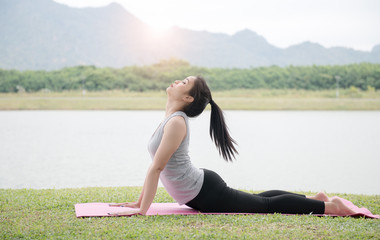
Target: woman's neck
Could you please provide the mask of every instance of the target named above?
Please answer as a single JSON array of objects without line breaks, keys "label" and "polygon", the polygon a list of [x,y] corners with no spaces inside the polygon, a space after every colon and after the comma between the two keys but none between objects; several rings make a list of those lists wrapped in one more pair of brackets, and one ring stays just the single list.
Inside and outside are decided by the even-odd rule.
[{"label": "woman's neck", "polygon": [[181,104],[176,103],[178,102],[173,102],[167,101],[165,115],[165,117],[167,117],[174,113],[178,111],[183,111],[183,106],[181,106]]}]

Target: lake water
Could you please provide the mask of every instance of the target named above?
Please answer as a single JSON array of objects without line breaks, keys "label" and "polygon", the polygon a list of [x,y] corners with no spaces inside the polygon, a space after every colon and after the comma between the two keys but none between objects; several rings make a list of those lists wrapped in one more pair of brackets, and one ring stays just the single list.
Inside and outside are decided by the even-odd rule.
[{"label": "lake water", "polygon": [[[380,194],[380,112],[374,111],[225,111],[226,119],[232,135],[238,143],[239,154],[235,163],[227,163],[221,159],[208,134],[210,112],[206,111],[199,117],[190,121],[191,132],[190,155],[195,166],[216,170],[230,186],[242,189],[253,190],[280,189],[294,191],[321,191],[341,193]],[[164,111],[0,111],[0,188],[65,188],[95,186],[142,186],[147,169],[151,161],[146,146],[150,137],[164,117]]]}]

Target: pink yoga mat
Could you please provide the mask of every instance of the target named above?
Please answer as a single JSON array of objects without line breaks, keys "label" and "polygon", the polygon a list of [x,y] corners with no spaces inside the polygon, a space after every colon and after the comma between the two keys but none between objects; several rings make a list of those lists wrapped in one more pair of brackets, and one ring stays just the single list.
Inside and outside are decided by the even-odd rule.
[{"label": "pink yoga mat", "polygon": [[[176,203],[152,203],[146,215],[150,216],[155,215],[183,215],[206,214],[256,214],[254,213],[202,213],[198,211],[188,207],[184,205],[180,205]],[[109,216],[108,213],[111,212],[113,213],[122,212],[129,208],[123,207],[110,207],[108,203],[80,203],[75,205],[75,211],[77,217],[100,217]],[[359,217],[376,218],[376,219],[380,218],[380,215],[373,215],[368,209],[364,208],[360,208],[356,206],[351,202],[345,199],[340,198],[346,205],[353,209],[356,213],[348,216],[353,217]],[[326,216],[324,215],[315,215],[318,216]],[[336,215],[329,215],[332,216],[338,216]]]}]

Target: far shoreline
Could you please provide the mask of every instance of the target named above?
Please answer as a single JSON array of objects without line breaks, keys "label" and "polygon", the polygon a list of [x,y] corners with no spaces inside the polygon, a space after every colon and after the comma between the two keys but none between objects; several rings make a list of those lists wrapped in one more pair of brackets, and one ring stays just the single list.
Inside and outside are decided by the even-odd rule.
[{"label": "far shoreline", "polygon": [[[334,90],[323,90],[317,91],[289,89],[237,89],[227,91],[213,92],[214,99],[223,110],[278,110],[317,111],[321,110],[342,111],[380,111],[380,91],[353,91],[349,89],[343,89],[338,93]],[[138,92],[133,92],[126,90],[116,90],[93,92],[84,92],[78,91],[53,92],[13,93],[0,93],[0,110],[163,110],[166,103],[166,93],[162,91]]]}]

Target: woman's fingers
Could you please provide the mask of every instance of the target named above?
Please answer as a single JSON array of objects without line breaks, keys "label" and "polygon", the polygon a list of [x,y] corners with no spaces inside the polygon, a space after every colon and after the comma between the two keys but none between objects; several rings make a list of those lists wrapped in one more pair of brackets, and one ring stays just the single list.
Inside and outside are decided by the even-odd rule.
[{"label": "woman's fingers", "polygon": [[111,212],[107,213],[109,216],[119,216],[118,213],[114,213]]},{"label": "woman's fingers", "polygon": [[109,206],[112,207],[124,207],[128,205],[130,203],[110,203]]},{"label": "woman's fingers", "polygon": [[135,215],[140,213],[140,209],[130,209],[125,211],[119,212],[109,212],[108,215],[111,216],[128,216]]},{"label": "woman's fingers", "polygon": [[120,203],[110,203],[109,206],[112,207],[118,207],[122,204]]},{"label": "woman's fingers", "polygon": [[136,203],[132,203],[126,202],[124,203],[110,203],[109,206],[112,207],[125,207],[138,208],[137,204]]}]

